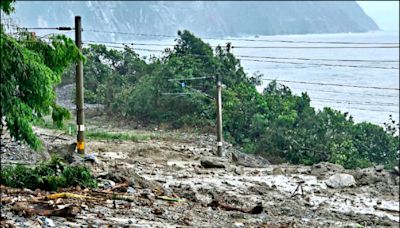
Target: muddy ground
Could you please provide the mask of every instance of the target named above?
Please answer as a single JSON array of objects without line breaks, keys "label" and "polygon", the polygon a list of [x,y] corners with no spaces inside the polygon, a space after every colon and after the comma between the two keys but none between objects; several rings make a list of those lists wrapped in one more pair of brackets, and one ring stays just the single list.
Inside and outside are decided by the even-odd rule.
[{"label": "muddy ground", "polygon": [[[89,140],[87,144],[87,153],[93,153],[97,159],[95,163],[88,162],[84,163],[91,168],[99,183],[99,188],[95,190],[76,188],[60,190],[90,197],[97,200],[67,198],[45,201],[46,205],[52,205],[59,208],[74,205],[80,210],[68,218],[61,216],[28,215],[15,209],[16,205],[51,193],[38,191],[18,191],[2,187],[2,199],[1,212],[1,223],[3,227],[103,227],[107,226],[118,227],[399,227],[399,174],[394,171],[388,171],[378,167],[354,170],[346,170],[339,166],[327,163],[322,163],[312,166],[300,166],[284,164],[272,165],[241,154],[228,144],[224,145],[227,158],[221,159],[215,156],[215,137],[208,135],[201,135],[159,131],[155,132],[133,131],[137,134],[154,135],[143,141],[123,141]],[[49,157],[49,153],[60,153],[75,139],[56,130],[34,128],[45,143],[46,152],[39,155],[25,147],[4,138],[1,155],[3,165],[19,162],[24,163],[35,163]],[[327,186],[328,180],[333,174],[350,174],[356,181],[347,187],[333,188]],[[220,168],[207,168],[214,166]]]}]

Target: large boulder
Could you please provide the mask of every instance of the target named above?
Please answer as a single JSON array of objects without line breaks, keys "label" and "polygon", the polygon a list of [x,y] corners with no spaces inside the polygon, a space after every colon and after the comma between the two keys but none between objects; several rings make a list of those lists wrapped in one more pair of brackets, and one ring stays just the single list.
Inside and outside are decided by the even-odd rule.
[{"label": "large boulder", "polygon": [[238,151],[236,152],[232,152],[232,162],[236,165],[245,166],[243,167],[260,168],[264,168],[269,166],[270,164],[270,162],[266,159],[260,156],[255,156],[242,153]]},{"label": "large boulder", "polygon": [[227,160],[222,158],[216,157],[203,157],[201,160],[201,166],[205,168],[226,168],[227,166]]},{"label": "large boulder", "polygon": [[335,188],[343,188],[353,186],[357,183],[356,182],[353,176],[349,174],[340,173],[338,174],[333,175],[325,182],[328,187]]},{"label": "large boulder", "polygon": [[311,175],[319,176],[323,176],[327,174],[343,172],[344,170],[344,169],[341,165],[329,163],[330,162],[321,162],[317,164],[314,164],[311,168]]},{"label": "large boulder", "polygon": [[385,170],[381,167],[379,166],[375,166],[377,167],[372,167],[361,169],[357,169],[351,172],[351,173],[357,180],[357,184],[361,186],[364,185],[373,185],[382,182],[386,184],[395,184],[396,180],[395,179],[396,174],[393,172],[389,172]]}]

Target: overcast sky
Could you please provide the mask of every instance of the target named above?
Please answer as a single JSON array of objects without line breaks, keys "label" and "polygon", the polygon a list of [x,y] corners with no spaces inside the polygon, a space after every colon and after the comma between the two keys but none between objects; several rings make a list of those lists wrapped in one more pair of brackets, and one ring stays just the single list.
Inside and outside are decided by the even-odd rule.
[{"label": "overcast sky", "polygon": [[357,1],[358,3],[369,16],[375,21],[382,30],[391,31],[399,31],[399,1]]}]

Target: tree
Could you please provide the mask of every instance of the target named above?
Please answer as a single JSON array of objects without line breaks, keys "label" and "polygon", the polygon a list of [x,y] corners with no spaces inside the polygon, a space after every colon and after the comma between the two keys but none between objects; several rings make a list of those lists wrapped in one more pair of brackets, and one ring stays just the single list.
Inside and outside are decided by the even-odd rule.
[{"label": "tree", "polygon": [[[3,25],[0,28],[1,72],[0,101],[0,116],[5,117],[10,135],[17,140],[22,140],[26,142],[35,149],[40,148],[40,142],[33,132],[31,124],[34,119],[39,118],[52,112],[53,120],[59,125],[62,123],[63,119],[69,116],[69,111],[55,104],[55,97],[54,86],[60,83],[63,71],[75,61],[85,59],[72,40],[62,35],[51,36],[49,43],[37,38],[30,33],[26,31],[19,32],[18,37],[13,37],[5,33]],[[2,1],[1,8],[2,12],[7,14],[11,12],[12,6]],[[3,122],[1,126],[3,129]]]},{"label": "tree", "polygon": [[94,100],[104,104],[110,113],[146,124],[162,124],[174,128],[195,128],[205,132],[214,132],[216,113],[215,99],[215,80],[183,80],[187,78],[206,77],[220,75],[226,88],[223,89],[223,122],[224,138],[249,153],[257,153],[276,163],[285,162],[308,165],[324,161],[340,164],[347,168],[364,167],[376,164],[383,164],[390,167],[399,162],[399,138],[395,131],[399,128],[392,119],[386,126],[387,131],[379,126],[369,123],[355,123],[349,114],[327,107],[320,111],[311,107],[311,100],[306,92],[296,96],[289,88],[274,81],[267,85],[263,93],[259,93],[255,87],[261,83],[259,74],[249,78],[244,71],[239,60],[229,51],[230,45],[223,47],[219,46],[215,49],[188,31],[183,31],[179,33],[174,48],[166,50],[163,57],[159,58],[154,57],[145,62],[131,49],[113,50],[101,45],[93,45],[83,51],[89,56],[84,68],[87,93],[95,96]]}]

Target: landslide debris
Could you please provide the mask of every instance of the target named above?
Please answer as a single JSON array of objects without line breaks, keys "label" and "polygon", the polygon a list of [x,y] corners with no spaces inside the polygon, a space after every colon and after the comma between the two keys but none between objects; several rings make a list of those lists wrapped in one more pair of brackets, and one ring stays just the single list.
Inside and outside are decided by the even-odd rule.
[{"label": "landslide debris", "polygon": [[[207,227],[211,226],[224,227],[363,227],[399,226],[398,172],[385,170],[380,167],[372,167],[367,169],[347,170],[340,166],[328,163],[320,163],[313,166],[289,165],[290,164],[271,165],[265,160],[260,166],[244,162],[250,155],[242,155],[229,145],[223,145],[228,154],[225,159],[218,158],[214,152],[215,138],[208,135],[190,135],[180,138],[156,138],[140,141],[120,141],[94,140],[87,143],[87,152],[95,156],[96,162],[81,162],[91,169],[98,183],[98,188],[91,189],[79,185],[54,191],[19,189],[1,186],[1,227],[18,227],[51,226],[60,227],[83,226],[139,227],[143,226],[160,227],[172,226]],[[66,135],[67,140],[61,139],[53,139],[59,132],[42,129],[35,130],[50,136],[42,138],[48,146],[63,145],[67,147],[75,139]],[[339,188],[328,187],[331,180],[339,176]],[[2,160],[6,153],[1,153]]]}]

